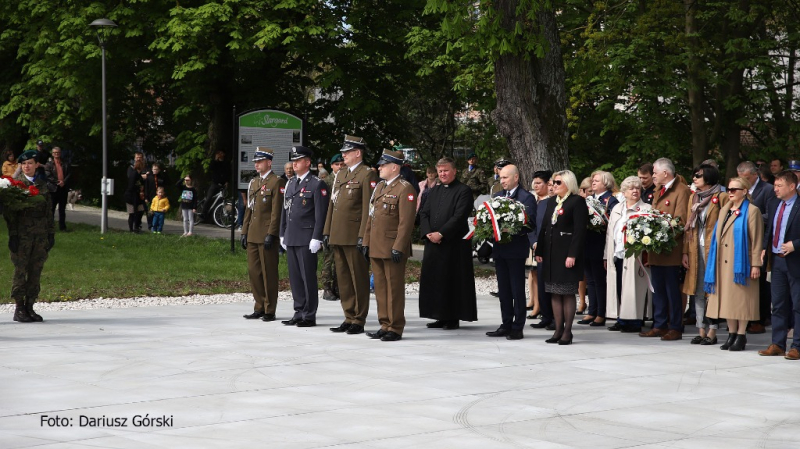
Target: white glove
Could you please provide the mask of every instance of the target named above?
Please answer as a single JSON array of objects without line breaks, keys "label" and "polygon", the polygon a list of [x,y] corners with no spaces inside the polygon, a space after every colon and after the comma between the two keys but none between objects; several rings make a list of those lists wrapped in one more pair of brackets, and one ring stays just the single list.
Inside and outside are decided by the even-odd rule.
[{"label": "white glove", "polygon": [[312,254],[313,254],[317,253],[320,249],[322,245],[322,241],[320,240],[312,239],[309,244],[309,248]]},{"label": "white glove", "polygon": [[281,247],[285,250],[287,249],[287,247],[284,242],[285,238],[284,237],[280,237],[280,243]]}]

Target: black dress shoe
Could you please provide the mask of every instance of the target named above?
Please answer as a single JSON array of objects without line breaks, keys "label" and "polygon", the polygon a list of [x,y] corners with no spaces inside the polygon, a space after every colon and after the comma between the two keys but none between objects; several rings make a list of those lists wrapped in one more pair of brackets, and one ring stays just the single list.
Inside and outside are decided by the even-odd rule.
[{"label": "black dress shoe", "polygon": [[297,327],[312,327],[316,326],[316,321],[314,320],[299,320],[296,324]]},{"label": "black dress shoe", "polygon": [[394,332],[394,331],[390,331],[381,337],[381,341],[397,341],[402,339],[401,335]]},{"label": "black dress shoe", "polygon": [[291,318],[293,319],[281,321],[282,324],[291,326],[295,325],[301,321],[302,320]]},{"label": "black dress shoe", "polygon": [[360,325],[355,324],[351,324],[349,328],[346,332],[347,334],[351,334],[351,335],[355,334],[359,334],[364,332],[364,327]]},{"label": "black dress shoe", "polygon": [[623,326],[618,322],[617,322],[611,326],[610,325],[607,329],[610,331],[621,331]]},{"label": "black dress shoe", "polygon": [[347,331],[350,327],[350,323],[344,322],[340,325],[340,326],[332,328],[330,328],[330,331],[337,333],[342,333]]},{"label": "black dress shoe", "polygon": [[499,297],[499,292],[496,292],[490,291],[490,295],[495,297]]},{"label": "black dress shoe", "polygon": [[255,311],[251,314],[246,314],[242,316],[246,319],[257,319],[261,318],[265,315],[264,312],[255,312]]},{"label": "black dress shoe", "polygon": [[585,319],[583,319],[580,320],[576,323],[579,324],[584,325],[593,323],[595,318],[593,317]]},{"label": "black dress shoe", "polygon": [[506,339],[509,340],[520,340],[524,338],[522,330],[511,330],[507,336],[506,334]]},{"label": "black dress shoe", "polygon": [[539,321],[541,322],[529,324],[531,325],[529,326],[536,329],[543,329],[547,327],[550,323],[547,323],[543,321]]},{"label": "black dress shoe", "polygon": [[637,333],[641,332],[641,326],[629,326],[625,325],[627,326],[623,326],[620,332],[625,333]]},{"label": "black dress shoe", "polygon": [[450,321],[445,323],[442,327],[443,330],[454,330],[459,329],[461,323],[457,320],[453,320],[455,321]]},{"label": "black dress shoe", "polygon": [[501,328],[499,328],[495,331],[486,332],[486,335],[490,337],[503,337],[509,334],[511,332],[507,329]]},{"label": "black dress shoe", "polygon": [[373,332],[366,332],[366,336],[370,338],[371,339],[379,339],[388,333],[389,332],[382,329],[377,330],[379,331]]},{"label": "black dress shoe", "polygon": [[261,317],[261,320],[266,322],[273,321],[276,319],[275,314],[263,314],[265,315]]},{"label": "black dress shoe", "polygon": [[426,327],[429,328],[443,328],[443,327],[446,323],[446,321],[440,320],[436,320],[436,321],[429,323],[426,324]]}]

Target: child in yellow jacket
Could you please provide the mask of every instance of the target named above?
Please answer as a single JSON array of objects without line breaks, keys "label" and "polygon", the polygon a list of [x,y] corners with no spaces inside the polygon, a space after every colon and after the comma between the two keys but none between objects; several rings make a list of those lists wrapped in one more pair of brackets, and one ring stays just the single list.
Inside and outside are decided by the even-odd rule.
[{"label": "child in yellow jacket", "polygon": [[166,197],[164,187],[158,187],[155,198],[154,196],[150,207],[150,211],[153,212],[152,225],[152,232],[154,233],[161,234],[164,225],[165,213],[169,210],[170,206],[169,201]]}]

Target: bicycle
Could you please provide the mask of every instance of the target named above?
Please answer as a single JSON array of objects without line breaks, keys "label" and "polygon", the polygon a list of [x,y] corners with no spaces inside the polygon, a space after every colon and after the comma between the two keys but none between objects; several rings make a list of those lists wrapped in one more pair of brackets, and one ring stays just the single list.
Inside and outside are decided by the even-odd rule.
[{"label": "bicycle", "polygon": [[[210,210],[212,220],[218,227],[225,228],[230,228],[236,221],[236,210],[235,203],[224,196],[225,190],[223,189],[213,196]],[[194,217],[195,223],[201,223],[204,217],[201,212],[204,208],[205,198],[198,200],[196,211]]]}]

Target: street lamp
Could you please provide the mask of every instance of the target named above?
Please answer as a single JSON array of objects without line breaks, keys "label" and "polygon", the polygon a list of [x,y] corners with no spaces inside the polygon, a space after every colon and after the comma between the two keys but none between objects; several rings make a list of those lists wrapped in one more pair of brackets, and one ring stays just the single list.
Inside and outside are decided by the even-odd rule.
[{"label": "street lamp", "polygon": [[103,18],[94,20],[94,21],[88,25],[95,28],[102,54],[102,152],[102,169],[101,192],[101,234],[107,233],[108,227],[108,212],[107,195],[109,188],[107,176],[107,120],[106,97],[106,82],[105,55],[106,43],[103,39],[103,35],[100,31],[101,29],[117,27],[116,23],[108,19]]}]

